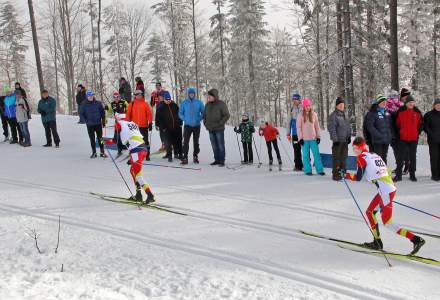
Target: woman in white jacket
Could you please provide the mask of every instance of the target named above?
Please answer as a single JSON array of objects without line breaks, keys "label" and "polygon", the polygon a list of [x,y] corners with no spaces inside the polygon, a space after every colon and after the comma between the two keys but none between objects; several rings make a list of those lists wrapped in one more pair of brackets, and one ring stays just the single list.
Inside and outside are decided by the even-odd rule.
[{"label": "woman in white jacket", "polygon": [[30,109],[29,105],[27,101],[22,95],[20,91],[16,91],[16,116],[17,122],[19,125],[20,130],[25,141],[21,141],[20,144],[24,147],[30,147],[31,145],[30,134],[28,126],[28,122],[30,118]]}]

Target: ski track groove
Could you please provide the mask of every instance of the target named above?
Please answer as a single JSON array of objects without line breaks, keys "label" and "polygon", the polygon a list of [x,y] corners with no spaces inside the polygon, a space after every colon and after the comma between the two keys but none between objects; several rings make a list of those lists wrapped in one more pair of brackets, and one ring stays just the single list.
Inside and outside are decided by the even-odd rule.
[{"label": "ski track groove", "polygon": [[[278,276],[304,284],[356,299],[376,300],[381,299],[401,299],[401,296],[390,294],[377,290],[347,282],[308,271],[295,269],[271,261],[248,257],[241,254],[211,248],[186,242],[152,236],[139,232],[96,223],[86,222],[69,217],[63,216],[63,223],[83,229],[109,234],[121,238],[169,249],[175,251],[180,251],[188,254],[200,256],[236,265]],[[2,207],[1,210],[12,213],[29,216],[48,221],[54,222],[58,222],[58,215],[54,215],[49,213],[33,212],[25,208],[11,205],[0,204],[9,208]]]}]

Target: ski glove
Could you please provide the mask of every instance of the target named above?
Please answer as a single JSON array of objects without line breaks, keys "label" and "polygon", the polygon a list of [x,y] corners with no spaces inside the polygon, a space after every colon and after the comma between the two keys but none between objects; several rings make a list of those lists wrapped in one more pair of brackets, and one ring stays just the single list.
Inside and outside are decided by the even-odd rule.
[{"label": "ski glove", "polygon": [[302,138],[300,141],[299,139],[299,143],[302,147],[304,145],[304,141]]},{"label": "ski glove", "polygon": [[298,136],[297,135],[293,135],[292,138],[293,141],[297,142],[298,140]]},{"label": "ski glove", "polygon": [[237,127],[234,127],[233,131],[234,129],[234,132],[238,133],[238,131]]},{"label": "ski glove", "polygon": [[316,141],[319,146],[321,140],[319,139],[321,138],[317,138]]}]

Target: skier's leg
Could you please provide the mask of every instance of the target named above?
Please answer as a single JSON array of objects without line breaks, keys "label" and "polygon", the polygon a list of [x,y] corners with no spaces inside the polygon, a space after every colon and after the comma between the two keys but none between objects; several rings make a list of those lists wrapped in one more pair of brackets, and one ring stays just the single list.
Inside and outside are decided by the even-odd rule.
[{"label": "skier's leg", "polygon": [[274,149],[276,153],[277,158],[280,164],[281,162],[281,157],[280,152],[276,138],[274,141],[272,141]]},{"label": "skier's leg", "polygon": [[147,153],[143,151],[136,153],[132,153],[130,157],[132,163],[131,165],[130,172],[134,181],[138,189],[142,188],[146,193],[151,192],[150,186],[144,181],[142,171],[143,162],[147,154]]},{"label": "skier's leg", "polygon": [[312,172],[312,168],[310,162],[310,148],[309,141],[305,141],[303,146],[302,147],[302,151],[303,169],[305,174],[313,173]]},{"label": "skier's leg", "polygon": [[378,223],[375,214],[377,213],[377,209],[381,206],[382,200],[382,199],[379,193],[373,198],[373,199],[367,209],[366,212],[367,217],[375,239],[380,239],[380,234],[378,228]]},{"label": "skier's leg", "polygon": [[266,142],[266,144],[269,158],[269,162],[271,165],[273,161],[272,150],[272,143],[269,141]]},{"label": "skier's leg", "polygon": [[245,164],[246,163],[249,161],[248,154],[248,146],[246,142],[242,142],[243,150],[243,155]]},{"label": "skier's leg", "polygon": [[316,141],[311,141],[311,143],[310,144],[314,159],[314,162],[317,173],[322,173],[324,172],[324,168],[322,163],[318,145]]},{"label": "skier's leg", "polygon": [[253,149],[252,142],[248,142],[247,145],[249,157],[249,162],[253,162]]}]

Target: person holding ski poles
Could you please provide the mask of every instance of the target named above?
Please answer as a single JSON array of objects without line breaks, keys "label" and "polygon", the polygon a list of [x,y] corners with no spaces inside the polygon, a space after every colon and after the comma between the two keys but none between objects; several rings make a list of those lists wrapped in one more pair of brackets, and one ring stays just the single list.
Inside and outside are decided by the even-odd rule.
[{"label": "person holding ski poles", "polygon": [[246,113],[242,115],[242,121],[240,125],[238,127],[234,127],[234,132],[241,134],[241,139],[243,147],[244,161],[243,159],[242,164],[253,164],[253,149],[252,145],[253,139],[253,134],[255,131],[254,123],[249,120],[249,115],[250,114]]},{"label": "person holding ski poles", "polygon": [[279,165],[281,169],[282,161],[280,153],[278,146],[277,139],[279,135],[279,133],[278,129],[274,127],[270,124],[267,122],[263,121],[259,129],[259,134],[260,136],[264,136],[265,139],[268,152],[269,160],[269,166],[273,166],[272,145],[273,145],[274,150],[275,150]]},{"label": "person holding ski poles", "polygon": [[415,255],[425,243],[423,239],[410,231],[392,222],[393,204],[396,194],[397,189],[395,185],[384,161],[379,155],[369,152],[364,138],[357,136],[353,142],[353,150],[357,157],[357,173],[353,174],[346,172],[345,179],[356,181],[361,181],[364,176],[370,182],[376,185],[378,192],[369,205],[366,211],[366,214],[369,221],[374,238],[373,242],[366,242],[363,246],[376,250],[383,250],[383,244],[380,235],[378,223],[376,217],[377,212],[380,211],[382,222],[385,228],[395,232],[400,235],[405,237],[413,243],[413,249],[409,255]]},{"label": "person holding ski poles", "polygon": [[142,191],[143,189],[147,196],[145,203],[148,204],[156,201],[149,185],[143,180],[142,170],[143,162],[148,154],[148,150],[141,133],[137,124],[128,120],[125,114],[120,114],[116,113],[115,118],[117,121],[115,128],[119,133],[123,144],[126,145],[130,153],[130,163],[131,161],[130,174],[131,174],[136,187],[135,201],[144,202],[143,199]]},{"label": "person holding ski poles", "polygon": [[292,97],[293,104],[290,110],[290,118],[286,127],[287,133],[287,139],[292,143],[294,152],[294,165],[295,163],[294,171],[303,171],[303,164],[302,157],[301,146],[299,142],[297,131],[297,120],[302,111],[301,99],[301,95],[297,92],[295,92]]}]

